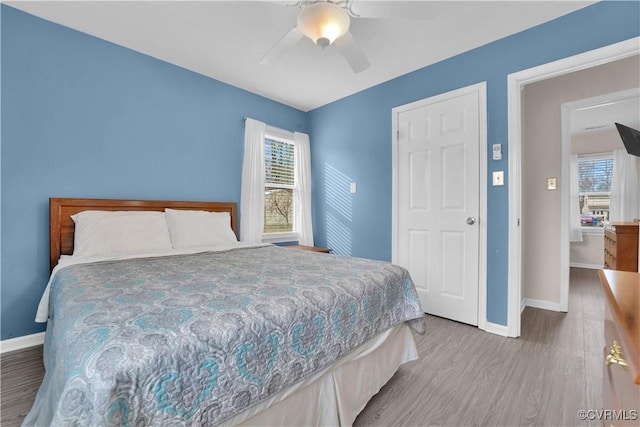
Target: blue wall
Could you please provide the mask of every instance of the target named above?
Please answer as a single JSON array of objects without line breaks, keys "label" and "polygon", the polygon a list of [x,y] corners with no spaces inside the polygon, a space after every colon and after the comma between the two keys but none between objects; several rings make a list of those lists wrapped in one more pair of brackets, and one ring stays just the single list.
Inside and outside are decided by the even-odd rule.
[{"label": "blue wall", "polygon": [[[1,191],[1,340],[42,331],[45,327],[33,322],[36,307],[48,277],[48,200],[49,196],[239,201],[244,115],[282,128],[310,133],[312,144],[315,240],[317,245],[326,245],[343,254],[387,260],[391,258],[391,108],[482,81],[488,81],[488,143],[503,143],[504,161],[489,161],[488,174],[495,170],[507,170],[507,74],[640,35],[640,5],[636,2],[602,2],[564,17],[393,80],[318,109],[307,114],[138,53],[34,17],[1,5],[2,72]],[[508,187],[488,187],[488,321],[505,325],[507,317],[507,243]],[[358,182],[357,194],[349,194],[349,182]]]},{"label": "blue wall", "polygon": [[[507,75],[518,71],[638,36],[640,32],[640,3],[635,2],[602,2],[526,31],[484,46],[369,89],[310,112],[309,117],[312,146],[312,167],[314,175],[314,231],[316,244],[330,246],[336,253],[386,260],[391,260],[391,174],[392,108],[421,99],[483,81],[487,81],[488,125],[488,150],[495,142],[503,145],[503,161],[489,160],[487,183],[494,169],[508,171],[507,132]],[[487,308],[488,322],[507,325],[508,183],[502,187],[488,186]],[[350,181],[358,182],[357,194],[349,194]]]},{"label": "blue wall", "polygon": [[48,278],[48,197],[126,198],[239,201],[244,127],[243,116],[248,116],[288,130],[307,132],[307,117],[305,113],[200,75],[2,5],[2,49],[1,242],[3,250],[1,256],[1,340],[43,331],[45,325],[33,323],[37,305]]}]

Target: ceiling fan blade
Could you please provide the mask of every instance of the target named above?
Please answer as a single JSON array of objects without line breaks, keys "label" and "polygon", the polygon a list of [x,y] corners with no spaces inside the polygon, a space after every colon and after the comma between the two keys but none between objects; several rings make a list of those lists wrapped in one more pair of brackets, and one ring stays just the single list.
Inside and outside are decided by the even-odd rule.
[{"label": "ceiling fan blade", "polygon": [[365,54],[353,37],[351,33],[347,32],[345,35],[335,40],[333,44],[338,48],[347,61],[354,73],[359,73],[370,67],[370,64]]},{"label": "ceiling fan blade", "polygon": [[269,51],[260,61],[261,64],[269,65],[273,64],[290,48],[305,36],[295,27],[294,27],[281,38]]}]

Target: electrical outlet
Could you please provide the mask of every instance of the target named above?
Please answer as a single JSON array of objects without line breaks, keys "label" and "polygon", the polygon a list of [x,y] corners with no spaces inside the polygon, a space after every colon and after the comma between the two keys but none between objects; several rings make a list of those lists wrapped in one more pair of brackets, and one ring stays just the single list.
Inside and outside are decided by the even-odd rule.
[{"label": "electrical outlet", "polygon": [[493,186],[503,186],[504,184],[504,171],[494,171],[493,174]]},{"label": "electrical outlet", "polygon": [[547,178],[547,190],[556,190],[557,188],[557,179],[555,178]]}]

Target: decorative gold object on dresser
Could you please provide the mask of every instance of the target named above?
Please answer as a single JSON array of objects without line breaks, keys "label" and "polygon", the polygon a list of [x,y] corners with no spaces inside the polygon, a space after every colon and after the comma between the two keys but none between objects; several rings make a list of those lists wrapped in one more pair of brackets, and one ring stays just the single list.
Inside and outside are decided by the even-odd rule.
[{"label": "decorative gold object on dresser", "polygon": [[603,405],[604,413],[603,424],[607,426],[640,426],[640,273],[623,271],[607,270],[600,270],[599,275],[604,291],[606,300],[605,309],[605,323],[604,327],[605,343],[603,358]]},{"label": "decorative gold object on dresser", "polygon": [[632,222],[617,222],[615,223],[606,223],[604,230],[604,267],[607,269],[638,272],[638,253],[639,231],[639,224]]}]

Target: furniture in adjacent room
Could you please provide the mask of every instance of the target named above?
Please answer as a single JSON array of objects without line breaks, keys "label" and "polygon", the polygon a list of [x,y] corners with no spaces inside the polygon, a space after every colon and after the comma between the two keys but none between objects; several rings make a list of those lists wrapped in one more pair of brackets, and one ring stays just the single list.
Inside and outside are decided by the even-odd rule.
[{"label": "furniture in adjacent room", "polygon": [[605,224],[604,235],[604,269],[629,271],[638,272],[638,266],[639,223],[631,222],[616,222]]},{"label": "furniture in adjacent room", "polygon": [[640,418],[640,273],[610,270],[600,270],[599,275],[604,291],[606,299],[604,332],[605,340],[603,367],[603,409],[612,411],[603,413],[603,424],[607,426],[637,426]]}]

